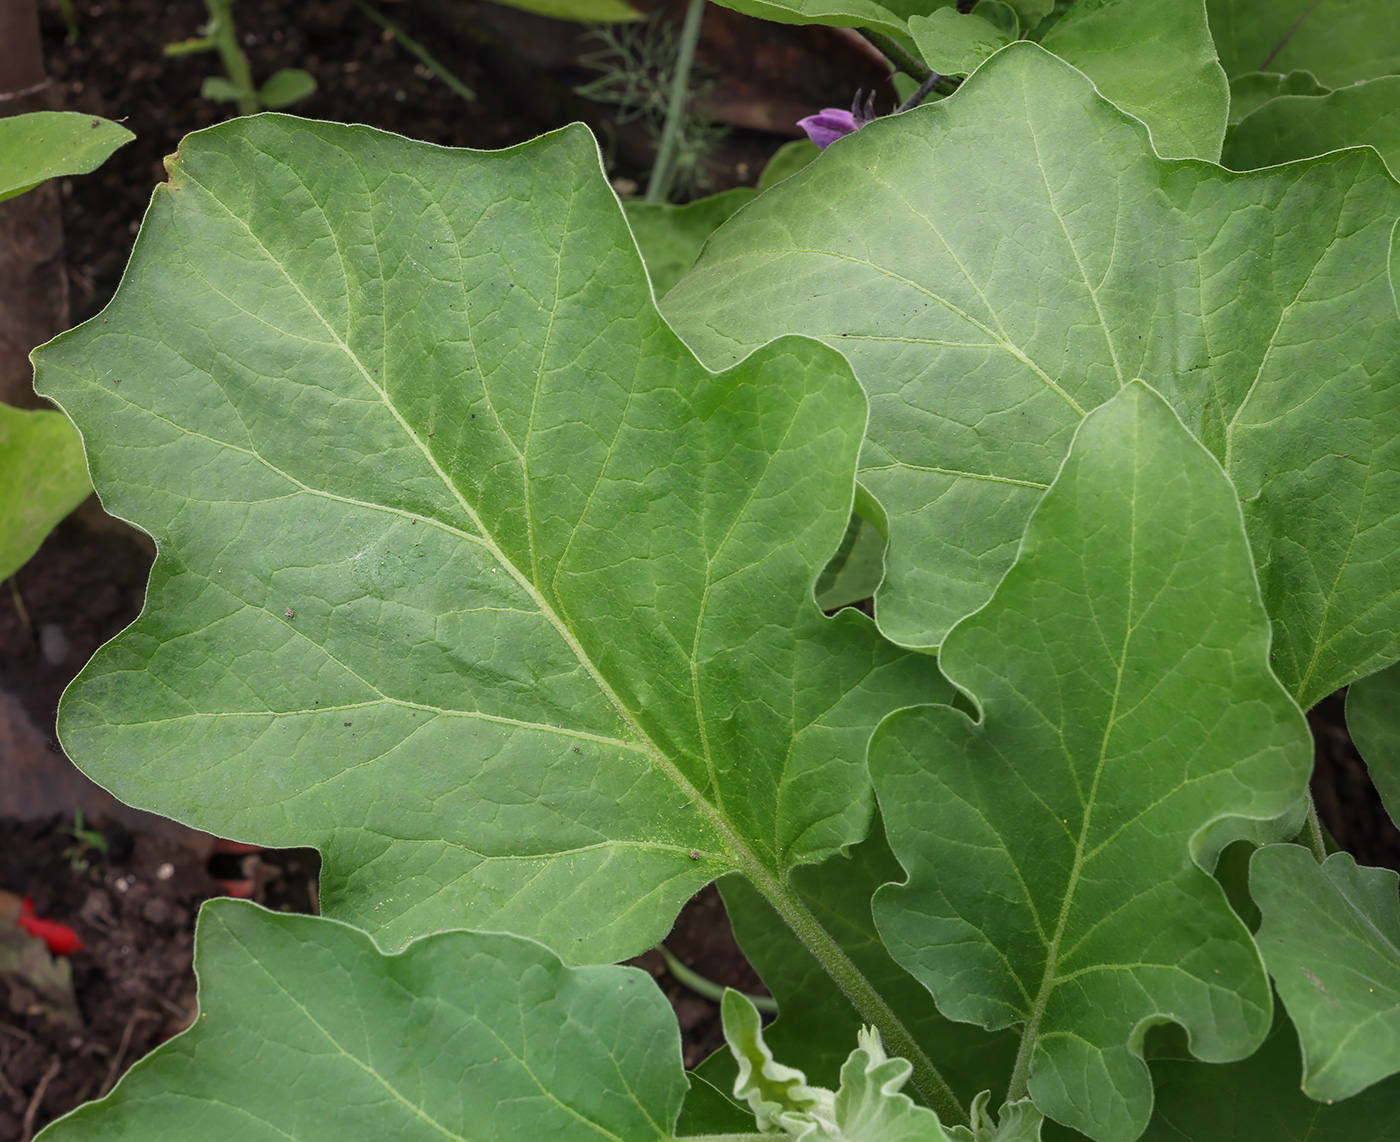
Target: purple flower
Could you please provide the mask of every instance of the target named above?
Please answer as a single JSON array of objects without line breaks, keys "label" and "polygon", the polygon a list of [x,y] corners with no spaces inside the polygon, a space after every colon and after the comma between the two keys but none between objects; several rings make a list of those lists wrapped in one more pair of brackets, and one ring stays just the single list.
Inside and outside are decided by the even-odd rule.
[{"label": "purple flower", "polygon": [[827,108],[816,114],[799,120],[798,124],[818,147],[823,150],[836,140],[857,130],[864,123],[852,111]]}]

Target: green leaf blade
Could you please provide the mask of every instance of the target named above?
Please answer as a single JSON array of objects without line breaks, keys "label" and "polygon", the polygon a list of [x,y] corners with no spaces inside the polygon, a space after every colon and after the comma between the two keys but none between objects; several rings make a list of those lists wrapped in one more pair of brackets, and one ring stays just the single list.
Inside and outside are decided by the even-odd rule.
[{"label": "green leaf blade", "polygon": [[871,746],[871,766],[892,847],[909,874],[908,884],[876,893],[875,920],[896,958],[932,990],[944,1015],[992,1028],[1025,1023],[1021,1064],[1035,1104],[1048,1115],[1097,1139],[1135,1137],[1148,1123],[1152,1091],[1140,1044],[1149,1025],[1170,1019],[1186,1026],[1196,1056],[1217,1062],[1245,1056],[1269,1028],[1269,990],[1253,942],[1208,871],[1224,844],[1274,823],[1275,834],[1305,789],[1311,754],[1304,720],[1268,669],[1268,631],[1234,494],[1220,469],[1155,392],[1136,382],[1086,420],[1056,482],[1033,516],[1017,562],[987,606],[955,629],[941,652],[944,671],[981,704],[980,723],[944,706],[905,711],[887,718]]},{"label": "green leaf blade", "polygon": [[1251,862],[1250,887],[1264,918],[1256,939],[1299,1036],[1304,1063],[1303,1090],[1311,1098],[1329,1103],[1346,1099],[1400,1071],[1400,903],[1397,899],[1397,874],[1390,870],[1360,867],[1348,853],[1336,853],[1320,865],[1307,850],[1295,845],[1269,845],[1255,852]]},{"label": "green leaf blade", "polygon": [[1395,664],[1353,684],[1347,691],[1345,713],[1348,730],[1366,765],[1377,792],[1392,821],[1400,821],[1400,723],[1397,719],[1397,711],[1400,707],[1400,664]]},{"label": "green leaf blade", "polygon": [[682,205],[651,203],[635,199],[624,202],[624,209],[650,275],[656,296],[661,298],[691,268],[705,241],[714,230],[755,196],[752,188],[739,187]]},{"label": "green leaf blade", "polygon": [[187,140],[170,185],[158,193],[122,291],[102,319],[65,336],[40,355],[41,385],[81,421],[109,508],[152,533],[160,551],[144,616],[95,658],[69,693],[60,731],[75,757],[119,795],[228,836],[322,849],[326,912],[364,925],[389,947],[441,926],[505,927],[541,938],[573,961],[619,959],[657,941],[687,896],[725,871],[772,879],[860,838],[871,810],[862,746],[882,714],[938,684],[935,664],[887,645],[863,616],[822,617],[811,588],[849,521],[865,398],[838,355],[789,338],[721,376],[704,370],[659,318],[631,235],[586,131],[569,129],[506,153],[451,152],[371,131],[266,116],[225,125]]},{"label": "green leaf blade", "polygon": [[685,1088],[678,1031],[670,1007],[645,972],[623,968],[566,968],[547,948],[509,935],[451,932],[421,939],[396,956],[381,955],[367,935],[346,925],[310,917],[272,914],[243,902],[220,900],[202,909],[196,940],[196,969],[200,982],[200,1016],[192,1028],[135,1065],[108,1096],[78,1109],[43,1132],[46,1142],[69,1139],[187,1137],[330,1140],[360,1137],[509,1140],[529,1138],[669,1140]]},{"label": "green leaf blade", "polygon": [[1204,164],[1158,160],[1141,127],[1097,96],[1082,75],[1031,44],[1015,44],[994,56],[950,99],[862,128],[716,231],[695,269],[666,298],[665,313],[706,361],[726,363],[783,331],[813,335],[844,352],[871,396],[871,419],[860,479],[887,510],[891,532],[877,614],[883,632],[905,646],[936,647],[952,623],[981,606],[1013,558],[1026,519],[1057,470],[1078,420],[1137,376],[1154,385],[1223,464],[1238,487],[1275,631],[1276,670],[1304,706],[1400,656],[1391,609],[1400,605],[1400,516],[1387,474],[1400,462],[1394,363],[1400,350],[1386,255],[1400,190],[1375,157],[1356,152],[1244,176]]},{"label": "green leaf blade", "polygon": [[1207,0],[1211,29],[1227,74],[1232,78],[1256,71],[1311,71],[1323,84],[1334,88],[1400,71],[1400,28],[1395,24],[1393,7],[1384,0]]},{"label": "green leaf blade", "polygon": [[1388,76],[1357,84],[1329,93],[1313,95],[1287,95],[1269,100],[1236,125],[1222,161],[1233,169],[1246,170],[1308,158],[1346,147],[1368,145],[1377,149],[1393,175],[1400,167],[1400,76]]},{"label": "green leaf blade", "polygon": [[1210,34],[1204,0],[1109,0],[1100,4],[1075,3],[1041,40],[1041,45],[1086,72],[1103,96],[1148,125],[1156,152],[1165,157],[1219,159],[1228,116],[1229,86]]},{"label": "green leaf blade", "polygon": [[0,517],[0,581],[12,575],[35,553],[49,532],[91,492],[81,440],[67,417],[49,410],[26,411],[0,404],[0,503],[6,506]]},{"label": "green leaf blade", "polygon": [[39,111],[0,119],[0,202],[16,196],[51,178],[89,173],[101,165],[116,149],[135,138],[131,132],[111,121],[75,112]]}]

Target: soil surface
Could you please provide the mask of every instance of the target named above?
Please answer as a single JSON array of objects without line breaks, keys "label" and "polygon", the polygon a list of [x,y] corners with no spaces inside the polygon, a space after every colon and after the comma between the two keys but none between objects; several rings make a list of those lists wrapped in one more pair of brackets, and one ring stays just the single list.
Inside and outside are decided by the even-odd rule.
[{"label": "soil surface", "polygon": [[[0,596],[0,890],[31,898],[36,914],[72,926],[86,946],[70,958],[79,1026],[58,1025],[21,989],[0,987],[0,1142],[26,1140],[52,1118],[110,1088],[126,1065],[184,1026],[193,1013],[192,936],[195,911],[208,896],[235,890],[274,908],[315,911],[317,856],[305,850],[256,854],[220,851],[212,838],[121,806],[78,774],[58,748],[53,725],[60,692],[93,651],[137,616],[154,551],[149,539],[106,517],[92,500],[56,530]],[[284,66],[306,67],[318,79],[318,92],[290,110],[311,117],[369,124],[435,143],[488,148],[514,144],[578,118],[595,128],[618,188],[644,183],[654,141],[640,121],[618,122],[616,107],[580,98],[573,89],[597,76],[580,58],[600,45],[582,28],[471,0],[386,1],[376,5],[478,95],[466,103],[349,0],[315,0],[292,7],[270,0],[239,0],[234,12],[257,80]],[[96,313],[115,289],[152,187],[166,176],[161,162],[184,134],[226,118],[230,108],[199,98],[201,81],[218,69],[213,55],[164,56],[162,45],[197,35],[206,13],[199,0],[74,0],[79,37],[70,44],[57,0],[43,0],[45,47],[54,105],[123,120],[138,137],[95,174],[61,182],[74,321]],[[728,130],[706,160],[708,190],[752,183],[777,146],[797,134],[794,120],[826,105],[846,106],[856,88],[878,89],[883,104],[893,100],[879,64],[847,34],[763,23],[711,5],[699,54],[709,116]],[[1400,869],[1400,837],[1380,806],[1333,697],[1309,715],[1319,747],[1315,797],[1331,835],[1364,862]],[[718,894],[710,887],[684,909],[666,945],[688,966],[718,984],[762,993],[763,987],[735,945]],[[717,1007],[673,980],[656,952],[639,958],[673,1002],[683,1031],[686,1065],[694,1065],[721,1044]],[[105,832],[107,853],[83,849],[69,832],[77,808]],[[677,25],[685,0],[666,0],[667,14]]]}]

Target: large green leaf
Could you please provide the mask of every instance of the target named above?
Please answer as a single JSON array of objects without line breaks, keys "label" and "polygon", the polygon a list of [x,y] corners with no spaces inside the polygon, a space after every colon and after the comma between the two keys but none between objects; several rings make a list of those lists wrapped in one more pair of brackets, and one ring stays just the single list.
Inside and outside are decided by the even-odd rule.
[{"label": "large green leaf", "polygon": [[1040,44],[1082,70],[1092,79],[1101,94],[1148,125],[1157,153],[1170,157],[1218,159],[1228,117],[1229,87],[1212,42],[1203,0],[1079,0],[1046,34]]},{"label": "large green leaf", "polygon": [[875,894],[875,920],[894,957],[931,989],[944,1015],[995,1029],[1020,1023],[1023,1036],[1009,1095],[1029,1094],[1046,1115],[1104,1142],[1135,1138],[1145,1128],[1152,1106],[1151,1080],[1140,1051],[1147,1028],[1170,1020],[1187,1028],[1195,1056],[1212,1062],[1242,1058],[1259,1045],[1270,1025],[1270,988],[1253,941],[1208,870],[1232,839],[1288,832],[1287,816],[1306,789],[1312,744],[1303,717],[1268,668],[1269,632],[1234,491],[1219,466],[1156,393],[1137,381],[1084,420],[1060,474],[1029,522],[1019,557],[985,608],[955,627],[942,648],[942,669],[979,705],[980,722],[946,705],[904,710],[885,720],[871,745],[870,762],[891,846],[909,878]]},{"label": "large green leaf", "polygon": [[1387,1080],[1350,1099],[1329,1106],[1306,1098],[1299,1086],[1300,1061],[1295,1032],[1280,1010],[1273,1031],[1263,1047],[1248,1059],[1228,1065],[1206,1065],[1180,1059],[1152,1063],[1157,1098],[1156,1111],[1141,1142],[1242,1142],[1251,1138],[1279,1142],[1396,1142],[1400,1137],[1400,1077]]},{"label": "large green leaf", "polygon": [[1396,20],[1393,0],[1207,0],[1211,28],[1223,66],[1231,77],[1257,71],[1287,72],[1300,69],[1310,71],[1326,85],[1334,87],[1400,71],[1400,21]]},{"label": "large green leaf", "polygon": [[1400,822],[1400,663],[1352,684],[1347,693],[1345,711],[1347,726],[1356,747],[1365,761],[1374,786],[1393,821]]},{"label": "large green leaf", "polygon": [[[750,16],[781,23],[802,24],[817,24],[838,27],[864,27],[886,34],[907,35],[907,21],[910,16],[927,14],[937,9],[954,6],[956,0],[824,0],[716,0],[725,6]],[[1034,5],[1044,0],[1028,0]]]},{"label": "large green leaf", "polygon": [[656,296],[661,297],[690,269],[709,235],[735,212],[753,198],[756,192],[753,188],[738,187],[682,205],[631,200],[624,202],[625,212],[650,276]]},{"label": "large green leaf", "polygon": [[865,399],[840,357],[823,346],[788,338],[719,377],[705,370],[660,319],[635,245],[587,130],[573,127],[507,152],[452,151],[361,128],[262,115],[192,135],[153,203],[119,293],[103,315],[38,353],[40,386],[77,420],[105,506],[152,534],[159,551],[143,616],[90,662],[64,698],[59,732],[72,758],[121,798],[226,836],[322,850],[325,911],[368,927],[387,948],[428,930],[461,925],[537,935],[572,961],[621,959],[662,937],[683,900],[713,877],[736,869],[778,894],[784,873],[863,837],[871,798],[861,750],[880,715],[941,683],[934,662],[890,648],[859,613],[823,618],[811,587],[848,525]]},{"label": "large green leaf", "polygon": [[1154,157],[1142,128],[1099,97],[1080,73],[1031,44],[1000,51],[947,100],[866,127],[831,146],[814,164],[763,195],[713,235],[695,269],[666,297],[665,312],[707,361],[728,361],[786,331],[815,335],[845,352],[872,398],[861,480],[889,512],[890,539],[877,613],[882,630],[904,645],[937,646],[950,625],[983,604],[1011,561],[1029,513],[1054,476],[1080,418],[1137,376],[1150,381],[1224,464],[1240,495],[1275,634],[1276,669],[1303,705],[1400,657],[1400,384],[1400,337],[1386,259],[1400,191],[1376,156],[1358,151],[1251,175]]},{"label": "large green leaf", "polygon": [[[1105,97],[1149,126],[1157,152],[1167,156],[1219,159],[1229,108],[1229,89],[1208,30],[1204,0],[1101,0],[1073,4],[1040,41],[1042,46],[1086,73]],[[909,30],[929,67],[944,74],[967,74],[1013,39],[974,14],[962,15],[951,9],[941,9],[929,17],[910,17]]]},{"label": "large green leaf", "polygon": [[1397,874],[1390,870],[1358,866],[1348,853],[1335,853],[1320,865],[1308,850],[1295,845],[1271,845],[1256,851],[1251,862],[1251,891],[1264,917],[1256,940],[1299,1036],[1304,1063],[1303,1091],[1313,1099],[1329,1102],[1345,1099],[1400,1070],[1400,902],[1397,898]]},{"label": "large green leaf", "polygon": [[62,414],[46,410],[27,411],[0,404],[0,580],[9,577],[33,555],[53,527],[78,505],[91,491],[81,440],[69,420]]},{"label": "large green leaf", "polygon": [[[898,1008],[906,1026],[965,1105],[984,1089],[1002,1090],[1015,1056],[1016,1040],[1010,1033],[991,1034],[967,1023],[953,1023],[940,1015],[928,991],[891,958],[875,928],[870,901],[877,888],[904,876],[877,822],[871,837],[845,855],[795,871],[791,880],[807,906],[859,966],[863,974]],[[733,875],[719,884],[738,944],[779,1003],[780,1016],[765,1031],[766,1040],[781,1060],[802,1070],[821,1086],[836,1087],[847,1049],[863,1023],[860,1016],[802,942],[750,885]],[[702,1073],[719,1087],[730,1090],[735,1071],[729,1052],[718,1052],[702,1065]]]},{"label": "large green leaf", "polygon": [[61,176],[88,173],[96,169],[119,147],[135,137],[130,131],[108,120],[74,112],[39,111],[0,119],[0,201],[22,194],[48,179]]},{"label": "large green leaf", "polygon": [[1400,170],[1400,76],[1387,76],[1318,96],[1293,95],[1272,99],[1244,118],[1233,130],[1222,160],[1226,165],[1239,170],[1263,167],[1324,154],[1344,147],[1370,145],[1379,152],[1393,174]]},{"label": "large green leaf", "polygon": [[272,913],[243,902],[219,899],[202,908],[195,943],[201,1015],[190,1029],[132,1067],[109,1096],[80,1108],[43,1132],[44,1142],[163,1139],[326,1142],[395,1138],[520,1142],[525,1139],[669,1140],[685,1089],[678,1029],[667,1002],[644,971],[618,967],[567,968],[547,948],[516,936],[458,931],[425,937],[395,956],[382,955],[366,934],[332,920]]}]

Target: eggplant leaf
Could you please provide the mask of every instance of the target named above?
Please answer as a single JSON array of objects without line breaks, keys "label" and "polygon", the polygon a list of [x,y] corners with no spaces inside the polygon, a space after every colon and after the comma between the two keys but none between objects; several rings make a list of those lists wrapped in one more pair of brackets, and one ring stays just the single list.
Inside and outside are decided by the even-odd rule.
[{"label": "eggplant leaf", "polygon": [[[951,1022],[940,1015],[928,991],[890,956],[876,930],[871,911],[871,897],[880,885],[903,878],[878,821],[870,837],[850,852],[795,871],[791,881],[806,905],[877,987],[898,1008],[905,1023],[966,1106],[981,1090],[1003,1088],[1016,1054],[1015,1036],[1008,1032],[992,1034],[969,1024]],[[765,1029],[765,1038],[779,1058],[800,1069],[820,1086],[836,1087],[847,1048],[863,1024],[860,1016],[796,935],[745,880],[732,875],[718,882],[737,942],[779,1004],[779,1017]],[[701,1073],[715,1085],[729,1090],[735,1075],[730,1052],[718,1051],[701,1065]]]},{"label": "eggplant leaf", "polygon": [[1275,633],[1276,670],[1304,706],[1400,657],[1400,502],[1391,473],[1400,469],[1400,333],[1388,273],[1389,233],[1400,211],[1400,189],[1376,156],[1359,150],[1261,173],[1232,174],[1207,164],[1156,159],[1142,126],[1097,96],[1083,75],[1032,44],[1019,43],[999,52],[948,99],[862,128],[753,203],[713,235],[694,270],[669,294],[663,308],[684,337],[711,364],[733,360],[782,332],[805,332],[843,350],[871,397],[871,419],[860,479],[889,513],[889,546],[876,615],[884,633],[906,646],[936,647],[951,624],[983,604],[1012,560],[1027,517],[1055,474],[1081,417],[1139,376],[1155,386],[1224,465],[1239,492]]},{"label": "eggplant leaf", "polygon": [[1267,72],[1248,72],[1230,80],[1230,125],[1234,125],[1272,99],[1297,95],[1307,96],[1324,95],[1330,90],[1317,82],[1316,78],[1306,71],[1296,71],[1286,74]]},{"label": "eggplant leaf", "polygon": [[1080,0],[1042,37],[1041,45],[1085,72],[1103,96],[1148,126],[1156,151],[1163,156],[1218,160],[1228,116],[1229,92],[1226,76],[1217,58],[1207,20],[1204,0]]},{"label": "eggplant leaf", "polygon": [[980,722],[944,705],[902,711],[885,720],[871,745],[871,767],[890,843],[909,880],[876,893],[874,919],[892,954],[931,990],[945,1016],[994,1028],[1021,1024],[1022,1042],[1008,1097],[1030,1096],[1044,1114],[1104,1142],[1136,1138],[1150,1119],[1153,1091],[1141,1044],[1150,1025],[1171,1021],[1186,1027],[1196,1057],[1216,1062],[1242,1058],[1259,1045],[1270,1026],[1271,994],[1254,942],[1209,871],[1232,839],[1288,835],[1311,768],[1310,740],[1302,714],[1268,669],[1269,632],[1235,495],[1221,468],[1154,391],[1136,381],[1085,419],[1056,481],[1030,520],[1018,559],[985,608],[955,627],[942,649],[942,669],[979,705]]},{"label": "eggplant leaf", "polygon": [[1231,77],[1258,71],[1288,72],[1299,69],[1308,70],[1330,88],[1400,71],[1400,22],[1396,21],[1393,0],[1207,0],[1210,25],[1222,64]]},{"label": "eggplant leaf", "polygon": [[567,968],[545,947],[517,936],[456,931],[425,937],[394,956],[381,955],[367,934],[332,920],[272,913],[245,902],[216,899],[202,908],[195,941],[201,1015],[191,1028],[133,1066],[111,1094],[61,1119],[42,1134],[44,1142],[96,1139],[296,1139],[306,1142],[401,1138],[518,1142],[523,1139],[669,1141],[686,1086],[677,1026],[670,1006],[644,971],[619,967]]},{"label": "eggplant leaf", "polygon": [[1320,155],[1346,147],[1369,145],[1377,150],[1393,174],[1400,170],[1400,76],[1387,76],[1320,95],[1291,95],[1269,100],[1235,126],[1222,161],[1232,169],[1243,170],[1264,167]]},{"label": "eggplant leaf", "polygon": [[872,803],[862,747],[887,710],[947,690],[932,660],[892,648],[858,612],[822,617],[811,588],[850,519],[865,398],[838,353],[788,338],[718,377],[701,367],[656,313],[645,272],[591,136],[578,126],[503,152],[450,151],[371,130],[266,116],[229,122],[185,140],[169,184],[159,187],[119,293],[104,314],[38,353],[40,386],[78,420],[106,507],[153,535],[159,551],[142,617],[97,655],[66,694],[58,731],[74,761],[123,799],[228,837],[321,849],[325,912],[367,927],[388,950],[425,931],[466,925],[536,935],[572,962],[622,959],[662,938],[683,901],[716,875],[740,870],[773,898],[791,867],[820,859],[863,837]]},{"label": "eggplant leaf", "polygon": [[755,192],[752,188],[738,187],[682,205],[629,200],[624,203],[625,212],[650,276],[656,296],[661,297],[690,269],[709,235],[734,213],[754,197]]},{"label": "eggplant leaf", "polygon": [[0,201],[19,195],[54,177],[89,173],[102,164],[116,149],[135,138],[131,132],[111,121],[75,112],[40,111],[0,118]]},{"label": "eggplant leaf", "polygon": [[1307,849],[1294,845],[1271,845],[1258,850],[1252,858],[1250,886],[1264,918],[1256,939],[1299,1037],[1304,1061],[1303,1090],[1312,1099],[1338,1102],[1400,1071],[1400,902],[1395,871],[1358,866],[1349,854],[1337,852],[1320,865]]},{"label": "eggplant leaf", "polygon": [[1299,1088],[1299,1055],[1295,1032],[1280,1009],[1274,1028],[1264,1046],[1247,1060],[1227,1065],[1209,1065],[1183,1060],[1165,1060],[1152,1063],[1157,1096],[1156,1112],[1141,1142],[1240,1142],[1245,1139],[1267,1139],[1271,1142],[1396,1142],[1400,1137],[1400,1078],[1392,1078],[1333,1106],[1309,1100]]},{"label": "eggplant leaf", "polygon": [[91,492],[80,438],[65,415],[48,410],[27,411],[0,404],[0,506],[0,581],[10,576],[33,555],[50,531]]},{"label": "eggplant leaf", "polygon": [[[1102,95],[1149,126],[1158,154],[1218,160],[1229,110],[1229,89],[1208,29],[1204,0],[1103,0],[1072,4],[1039,43],[1085,73]],[[940,9],[928,17],[910,17],[909,30],[928,66],[943,74],[967,74],[1014,39],[975,13],[962,16],[952,9]]]},{"label": "eggplant leaf", "polygon": [[965,1130],[951,1136],[945,1132],[935,1112],[917,1105],[901,1091],[913,1071],[908,1061],[887,1056],[877,1032],[867,1027],[858,1030],[858,1045],[842,1066],[839,1090],[809,1086],[804,1072],[776,1061],[765,1040],[758,1012],[745,996],[728,989],[721,1004],[725,1037],[737,1064],[738,1074],[734,1086],[735,1096],[749,1103],[761,1133],[785,1135],[794,1142],[951,1142],[952,1138],[974,1137]]},{"label": "eggplant leaf", "polygon": [[1348,689],[1345,708],[1346,722],[1353,741],[1365,762],[1375,788],[1392,820],[1400,823],[1400,664],[1396,664],[1355,683]]}]

